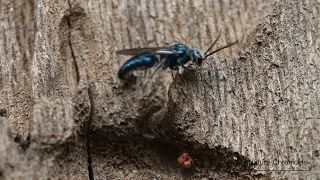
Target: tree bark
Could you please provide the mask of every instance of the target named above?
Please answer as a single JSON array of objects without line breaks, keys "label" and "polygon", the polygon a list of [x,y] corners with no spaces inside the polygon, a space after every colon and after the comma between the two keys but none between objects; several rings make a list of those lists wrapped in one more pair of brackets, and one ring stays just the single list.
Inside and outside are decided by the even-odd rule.
[{"label": "tree bark", "polygon": [[[320,123],[320,37],[320,2],[315,0],[229,1],[208,0],[198,1],[185,0],[173,1],[166,0],[158,1],[137,0],[87,1],[72,0],[62,1],[38,0],[18,1],[0,0],[0,117],[0,179],[191,179],[295,178],[320,178],[320,135],[319,131]],[[152,71],[134,73],[136,77],[127,82],[118,80],[117,71],[127,57],[117,56],[115,51],[126,48],[168,46],[178,42],[187,44],[196,49],[206,50],[218,34],[220,29],[222,34],[215,48],[219,48],[238,39],[239,43],[214,55],[194,70],[175,73],[173,80],[169,71],[161,71],[152,78],[148,78]],[[31,135],[31,146],[24,152],[13,140],[16,134]],[[177,163],[178,157],[186,151],[193,160],[191,168],[186,170]]]}]

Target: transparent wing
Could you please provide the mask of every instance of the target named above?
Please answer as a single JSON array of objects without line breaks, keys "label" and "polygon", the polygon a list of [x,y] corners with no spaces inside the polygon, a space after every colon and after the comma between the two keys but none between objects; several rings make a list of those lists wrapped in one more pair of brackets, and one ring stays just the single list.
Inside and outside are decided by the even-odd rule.
[{"label": "transparent wing", "polygon": [[166,60],[165,58],[161,60],[156,66],[156,67],[155,71],[151,74],[150,78],[152,78],[160,68],[164,66],[167,60],[167,58]]},{"label": "transparent wing", "polygon": [[120,50],[116,52],[116,54],[125,55],[129,55],[146,54],[153,54],[157,55],[168,54],[176,54],[176,53],[169,50],[168,51],[168,47],[148,47],[146,48],[140,48],[126,49]]}]

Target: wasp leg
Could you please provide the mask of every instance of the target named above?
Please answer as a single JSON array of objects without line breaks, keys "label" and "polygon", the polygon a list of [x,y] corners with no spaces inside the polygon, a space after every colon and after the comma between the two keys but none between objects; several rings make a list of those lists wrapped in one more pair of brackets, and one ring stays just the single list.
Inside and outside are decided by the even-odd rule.
[{"label": "wasp leg", "polygon": [[159,69],[164,66],[167,60],[166,59],[162,59],[156,67],[155,71],[153,73],[150,77],[151,79]]},{"label": "wasp leg", "polygon": [[190,64],[187,66],[182,65],[182,67],[186,70],[192,70],[196,68],[191,64]]},{"label": "wasp leg", "polygon": [[175,80],[174,75],[172,70],[171,69],[171,73],[173,80]]}]

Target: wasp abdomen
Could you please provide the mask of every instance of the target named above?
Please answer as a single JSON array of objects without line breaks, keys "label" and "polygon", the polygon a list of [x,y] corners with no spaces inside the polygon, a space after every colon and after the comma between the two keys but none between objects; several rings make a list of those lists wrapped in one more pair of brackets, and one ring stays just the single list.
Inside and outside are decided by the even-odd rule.
[{"label": "wasp abdomen", "polygon": [[118,73],[118,77],[121,79],[125,79],[130,72],[137,70],[142,70],[150,68],[154,66],[158,63],[158,57],[155,55],[140,55],[135,56],[130,59],[125,63],[123,65],[120,69]]}]

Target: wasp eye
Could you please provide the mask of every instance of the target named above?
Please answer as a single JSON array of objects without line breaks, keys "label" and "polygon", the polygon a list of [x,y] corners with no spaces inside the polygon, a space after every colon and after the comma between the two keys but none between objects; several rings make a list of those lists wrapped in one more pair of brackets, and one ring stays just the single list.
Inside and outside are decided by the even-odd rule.
[{"label": "wasp eye", "polygon": [[196,50],[194,50],[194,56],[198,58],[201,58],[202,55],[201,55],[200,51]]}]

